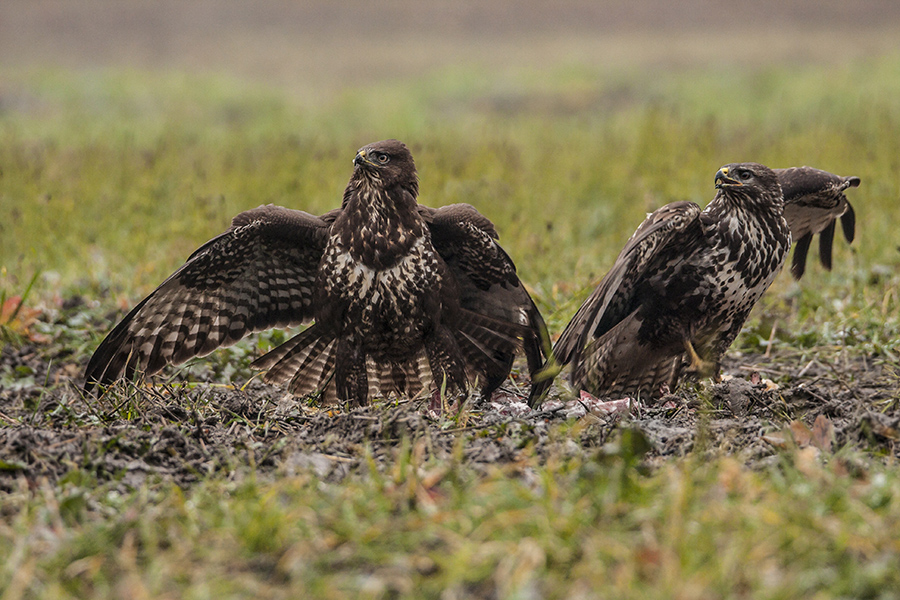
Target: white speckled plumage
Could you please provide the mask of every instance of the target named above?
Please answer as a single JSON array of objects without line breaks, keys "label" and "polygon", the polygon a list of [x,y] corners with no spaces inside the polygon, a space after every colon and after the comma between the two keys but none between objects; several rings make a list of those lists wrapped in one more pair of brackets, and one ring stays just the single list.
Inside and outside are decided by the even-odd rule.
[{"label": "white speckled plumage", "polygon": [[[713,201],[702,211],[695,203],[679,202],[664,206],[650,215],[633,234],[611,269],[576,314],[552,350],[556,361],[563,365],[572,363],[571,384],[598,396],[625,395],[651,397],[677,384],[685,368],[688,343],[717,371],[720,358],[736,337],[754,304],[768,288],[783,265],[790,243],[790,231],[784,218],[782,190],[773,171],[761,165],[750,163],[723,166],[721,188]],[[538,402],[548,383],[533,388],[532,402]]]},{"label": "white speckled plumage", "polygon": [[94,353],[85,374],[85,389],[139,373],[149,374],[232,343],[256,330],[314,322],[310,327],[253,363],[267,370],[267,381],[288,384],[294,394],[365,403],[374,395],[397,393],[412,395],[439,389],[445,380],[451,389],[464,389],[470,381],[479,380],[483,393],[490,393],[508,375],[515,353],[523,347],[532,372],[541,365],[546,334],[542,318],[516,275],[514,265],[496,241],[493,225],[468,204],[433,209],[417,204],[418,182],[411,154],[402,143],[390,139],[361,148],[341,208],[319,216],[270,205],[239,214],[228,231],[204,244],[185,264],[139,304],[111,332]]}]

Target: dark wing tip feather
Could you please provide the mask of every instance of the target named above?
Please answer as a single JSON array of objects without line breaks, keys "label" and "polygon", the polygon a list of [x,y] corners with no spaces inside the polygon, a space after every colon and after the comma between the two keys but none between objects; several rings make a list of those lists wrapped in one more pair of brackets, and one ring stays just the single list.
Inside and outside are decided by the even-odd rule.
[{"label": "dark wing tip feather", "polygon": [[832,261],[833,241],[835,233],[835,221],[833,220],[819,233],[819,254],[820,262],[825,269],[829,271],[832,269]]},{"label": "dark wing tip feather", "polygon": [[554,380],[559,370],[556,366],[549,361],[543,368],[532,374],[532,384],[528,399],[528,406],[534,408],[538,406],[542,403]]},{"label": "dark wing tip feather", "polygon": [[794,245],[794,253],[792,258],[791,273],[795,280],[801,279],[805,271],[805,265],[807,258],[809,249],[812,239],[812,234],[810,233],[797,240]]},{"label": "dark wing tip feather", "polygon": [[847,201],[847,208],[843,215],[840,217],[843,234],[848,243],[852,243],[855,237],[855,212],[852,205]]},{"label": "dark wing tip feather", "polygon": [[[843,232],[846,240],[850,243],[854,240],[855,234],[855,212],[851,203],[844,198],[846,202],[846,210],[841,216],[841,223]],[[861,183],[861,178],[856,176],[850,176],[845,178],[845,182],[848,187],[858,187]]]},{"label": "dark wing tip feather", "polygon": [[552,343],[550,339],[549,331],[543,318],[537,307],[529,295],[530,309],[528,312],[530,329],[529,333],[525,340],[524,348],[530,376],[534,376],[540,369],[545,361],[551,354]]},{"label": "dark wing tip feather", "polygon": [[96,385],[106,386],[112,383],[123,375],[130,379],[136,369],[136,358],[128,342],[129,336],[129,328],[134,318],[152,296],[148,296],[132,309],[113,329],[100,344],[92,355],[85,370],[83,389],[85,393],[90,393]]}]

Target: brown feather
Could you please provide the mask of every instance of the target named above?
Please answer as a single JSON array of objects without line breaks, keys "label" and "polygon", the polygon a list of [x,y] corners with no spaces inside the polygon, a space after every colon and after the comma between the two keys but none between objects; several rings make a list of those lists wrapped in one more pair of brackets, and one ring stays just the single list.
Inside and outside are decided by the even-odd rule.
[{"label": "brown feather", "polygon": [[722,188],[703,212],[694,203],[680,202],[664,206],[647,217],[626,244],[613,266],[577,312],[553,348],[553,356],[545,369],[549,376],[533,389],[530,402],[539,403],[556,369],[571,363],[570,384],[598,396],[658,396],[664,387],[673,387],[683,373],[688,344],[717,372],[719,359],[734,339],[752,307],[781,268],[790,243],[790,233],[783,215],[783,195],[775,173],[762,165],[749,163],[724,166],[717,175],[717,187]]},{"label": "brown feather", "polygon": [[237,215],[229,230],[200,247],[182,266],[124,318],[98,347],[86,370],[85,390],[139,372],[146,375],[233,343],[253,331],[316,321],[310,327],[252,363],[254,367],[267,369],[266,381],[285,384],[297,395],[318,395],[326,401],[344,400],[362,403],[379,394],[418,394],[446,381],[450,389],[464,390],[468,381],[479,381],[487,395],[508,376],[515,354],[524,347],[532,372],[540,366],[547,332],[539,312],[515,273],[515,266],[497,242],[494,224],[467,204],[434,209],[417,204],[418,180],[413,159],[405,145],[393,139],[360,148],[341,206],[319,217],[269,204]]},{"label": "brown feather", "polygon": [[774,170],[782,187],[785,200],[785,215],[795,241],[795,248],[792,260],[791,272],[795,279],[800,279],[804,273],[809,248],[813,236],[819,235],[819,259],[826,271],[832,269],[832,253],[835,230],[835,221],[840,218],[845,238],[849,243],[853,241],[855,233],[855,215],[852,206],[846,198],[845,191],[851,187],[858,187],[861,181],[859,177],[842,177],[826,171],[805,166]]}]

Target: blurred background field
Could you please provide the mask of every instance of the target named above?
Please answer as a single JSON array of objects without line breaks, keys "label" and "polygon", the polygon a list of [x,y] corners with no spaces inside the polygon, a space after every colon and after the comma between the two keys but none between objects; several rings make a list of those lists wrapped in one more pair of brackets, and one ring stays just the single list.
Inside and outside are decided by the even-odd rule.
[{"label": "blurred background field", "polygon": [[[419,170],[423,204],[471,203],[492,220],[554,332],[558,333],[647,212],[676,199],[706,204],[714,195],[713,174],[724,163],[753,160],[777,167],[806,164],[863,179],[849,195],[857,213],[857,240],[850,246],[838,235],[832,274],[812,263],[799,284],[783,273],[755,311],[734,350],[760,356],[777,330],[775,367],[792,374],[816,360],[848,406],[863,385],[854,380],[876,362],[894,387],[873,411],[896,412],[900,314],[900,3],[784,0],[731,3],[713,0],[427,2],[172,0],[6,0],[0,6],[0,299],[31,292],[37,351],[4,346],[0,398],[13,398],[0,414],[0,433],[41,440],[86,439],[84,457],[59,482],[25,481],[22,465],[0,458],[0,470],[21,487],[0,510],[0,597],[286,597],[304,591],[315,597],[596,597],[598,591],[621,597],[890,597],[898,584],[900,485],[894,457],[900,422],[826,457],[787,444],[749,470],[729,440],[706,441],[703,422],[681,448],[648,471],[640,464],[641,444],[618,431],[602,448],[584,420],[545,427],[540,442],[526,440],[509,463],[474,472],[470,461],[442,461],[405,437],[391,460],[360,444],[353,457],[365,465],[342,481],[324,481],[310,462],[263,468],[252,457],[305,436],[302,422],[273,442],[278,419],[229,414],[212,386],[165,400],[140,396],[86,403],[73,386],[89,353],[116,317],[160,283],[200,244],[228,227],[232,215],[267,202],[321,213],[338,205],[358,146],[392,136],[411,145]],[[187,490],[153,470],[137,492],[120,495],[119,475],[105,473],[97,455],[121,456],[125,447],[149,465],[137,423],[160,423],[189,439],[201,430],[197,414],[221,416],[221,430],[236,431],[233,456]],[[802,418],[781,403],[771,408],[776,429]],[[90,446],[112,421],[120,427],[105,447]],[[251,349],[204,360],[248,363]],[[459,456],[482,433],[457,434]],[[709,421],[704,402],[687,408]],[[52,367],[28,371],[49,354]],[[487,433],[504,440],[507,424]],[[729,454],[711,462],[704,451]]]},{"label": "blurred background field", "polygon": [[[222,0],[197,2],[7,2],[0,9],[0,262],[5,286],[14,289],[39,271],[38,288],[122,289],[134,297],[149,291],[203,241],[226,228],[235,213],[269,201],[316,213],[337,205],[357,146],[391,136],[411,144],[419,168],[424,204],[472,203],[498,225],[503,241],[545,309],[552,312],[601,275],[644,213],[672,200],[689,199],[705,204],[713,195],[712,174],[725,162],[752,160],[775,166],[807,164],[864,179],[853,199],[858,208],[860,236],[852,254],[837,242],[838,272],[847,277],[875,268],[894,270],[898,261],[893,229],[898,220],[900,124],[900,7],[890,2],[754,2],[734,6],[712,2],[533,2],[239,3]],[[819,269],[812,276],[830,281]]]}]

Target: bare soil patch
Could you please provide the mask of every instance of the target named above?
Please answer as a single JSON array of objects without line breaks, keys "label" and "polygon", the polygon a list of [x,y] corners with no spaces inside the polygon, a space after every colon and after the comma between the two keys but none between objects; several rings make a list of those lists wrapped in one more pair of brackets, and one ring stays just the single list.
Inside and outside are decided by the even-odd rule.
[{"label": "bare soil patch", "polygon": [[[654,406],[636,405],[630,414],[606,414],[553,389],[564,403],[552,403],[540,410],[529,410],[521,401],[526,390],[511,380],[488,402],[470,401],[439,414],[429,408],[429,401],[385,402],[351,410],[309,408],[279,388],[252,381],[242,390],[211,383],[136,386],[131,383],[99,399],[83,396],[78,387],[86,357],[76,358],[67,347],[50,342],[22,345],[5,344],[0,354],[0,490],[42,481],[63,482],[74,473],[121,491],[162,480],[186,487],[206,476],[239,477],[253,468],[258,475],[274,477],[311,470],[324,480],[335,481],[389,463],[401,445],[413,443],[424,458],[463,462],[477,471],[500,467],[514,470],[523,457],[588,456],[614,451],[624,432],[638,433],[648,449],[643,460],[648,467],[692,453],[732,455],[753,468],[765,467],[785,448],[813,447],[827,455],[847,448],[879,457],[900,458],[900,401],[897,369],[879,357],[826,359],[782,350],[769,357],[758,355],[729,356],[725,369],[731,378],[717,385],[707,382],[683,387]],[[823,350],[820,356],[835,356],[834,349]]]}]

